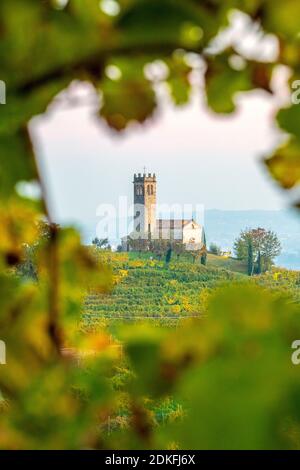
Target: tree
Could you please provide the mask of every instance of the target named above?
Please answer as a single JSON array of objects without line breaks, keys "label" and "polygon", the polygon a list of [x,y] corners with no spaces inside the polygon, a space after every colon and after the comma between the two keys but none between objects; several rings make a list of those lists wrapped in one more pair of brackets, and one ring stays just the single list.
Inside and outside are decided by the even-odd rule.
[{"label": "tree", "polygon": [[248,270],[248,274],[251,275],[254,273],[259,274],[268,270],[274,263],[274,259],[281,253],[281,245],[277,236],[273,231],[258,227],[257,229],[247,229],[241,232],[239,237],[234,244],[234,250],[237,258],[247,260]]},{"label": "tree", "polygon": [[209,252],[216,255],[220,256],[221,254],[221,247],[219,246],[215,243],[211,243],[209,247]]},{"label": "tree", "polygon": [[[48,243],[51,235],[51,226],[47,222],[43,220],[36,221],[37,236],[36,240],[30,244],[24,244],[23,249],[23,253],[22,260],[18,263],[16,267],[16,271],[18,275],[24,278],[32,279],[36,281],[38,280],[38,268],[37,264],[38,256],[38,250],[41,250],[43,246]],[[52,229],[55,228],[56,231],[59,232],[60,228],[59,224],[53,224]]]},{"label": "tree", "polygon": [[99,238],[97,237],[92,240],[92,244],[96,246],[97,248],[102,249],[108,249],[110,245],[109,246],[109,242],[108,238]]},{"label": "tree", "polygon": [[193,249],[195,250],[190,250],[190,252],[193,262],[193,264],[201,258],[201,250],[197,249]]},{"label": "tree", "polygon": [[207,254],[206,249],[204,252],[203,250],[200,261],[202,265],[206,265],[207,263]]},{"label": "tree", "polygon": [[167,251],[169,248],[169,244],[170,244],[168,240],[160,239],[153,239],[151,243],[151,251],[156,255],[159,260],[161,260],[163,256],[167,253]]},{"label": "tree", "polygon": [[150,243],[148,239],[143,237],[134,238],[128,237],[128,245],[132,251],[138,252],[140,254],[143,252],[149,251]]},{"label": "tree", "polygon": [[165,260],[167,265],[169,265],[170,261],[171,261],[172,253],[172,247],[170,244],[169,246],[166,253],[166,258]]},{"label": "tree", "polygon": [[251,238],[252,237],[248,237],[247,243],[248,241],[247,252],[247,271],[249,276],[252,276],[253,274],[254,265],[253,250],[253,242]]},{"label": "tree", "polygon": [[185,252],[185,247],[182,241],[175,241],[172,243],[172,247],[177,257],[177,260],[179,260],[181,255]]}]

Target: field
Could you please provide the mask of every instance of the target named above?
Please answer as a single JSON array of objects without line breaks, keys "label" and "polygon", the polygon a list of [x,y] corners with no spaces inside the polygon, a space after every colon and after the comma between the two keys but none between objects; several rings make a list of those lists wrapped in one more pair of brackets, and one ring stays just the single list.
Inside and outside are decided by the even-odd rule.
[{"label": "field", "polygon": [[122,323],[146,321],[157,324],[176,326],[180,320],[205,315],[207,302],[213,291],[222,284],[236,282],[253,282],[261,285],[280,294],[287,294],[297,302],[300,302],[300,274],[296,272],[274,268],[271,272],[251,278],[245,275],[245,264],[232,258],[226,258],[209,254],[206,266],[193,262],[189,255],[182,255],[179,260],[175,257],[168,266],[162,261],[154,259],[152,253],[103,253],[104,261],[111,264],[113,269],[114,288],[110,294],[100,295],[95,292],[90,292],[85,301],[83,317],[83,325],[88,328]]},{"label": "field", "polygon": [[247,270],[246,262],[229,257],[225,257],[212,254],[208,254],[207,265],[209,267],[214,267],[226,269],[230,271],[237,272],[244,274],[246,274]]},{"label": "field", "polygon": [[[151,259],[151,255],[142,253],[116,254],[112,255],[114,279],[114,288],[111,294],[101,295],[91,292],[86,299],[83,318],[85,326],[114,321],[131,322],[146,320],[158,323],[177,324],[177,320],[204,315],[206,303],[213,289],[225,282],[236,281],[244,277],[238,271],[242,269],[240,264],[236,262],[237,273],[217,266],[227,265],[230,261],[211,255],[206,266],[191,261],[188,256],[182,256],[179,260],[175,259],[168,267],[163,261]],[[230,264],[235,264],[233,259]]]}]

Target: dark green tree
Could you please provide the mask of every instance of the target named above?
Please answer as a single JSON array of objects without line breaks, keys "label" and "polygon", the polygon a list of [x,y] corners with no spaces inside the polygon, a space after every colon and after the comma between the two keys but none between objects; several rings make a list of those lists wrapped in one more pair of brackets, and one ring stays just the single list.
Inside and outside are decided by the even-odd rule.
[{"label": "dark green tree", "polygon": [[202,253],[200,262],[201,262],[202,265],[206,265],[207,261],[207,255],[206,251]]},{"label": "dark green tree", "polygon": [[253,254],[253,243],[251,237],[249,237],[248,240],[248,247],[247,266],[247,271],[249,276],[252,276],[253,274],[254,263]]},{"label": "dark green tree", "polygon": [[97,248],[101,249],[105,249],[109,247],[109,242],[108,238],[101,238],[95,237],[92,242],[92,244],[96,246]]},{"label": "dark green tree", "polygon": [[172,254],[172,249],[171,245],[170,245],[166,253],[166,257],[165,261],[168,266],[171,260]]}]

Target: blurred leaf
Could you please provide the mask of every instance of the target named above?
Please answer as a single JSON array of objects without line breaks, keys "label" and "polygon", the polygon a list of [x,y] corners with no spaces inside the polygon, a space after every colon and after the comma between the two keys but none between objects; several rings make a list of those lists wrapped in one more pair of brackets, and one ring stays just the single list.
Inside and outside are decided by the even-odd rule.
[{"label": "blurred leaf", "polygon": [[143,73],[143,68],[145,64],[145,60],[122,60],[115,59],[111,62],[120,75],[115,79],[107,77],[101,82],[101,89],[103,102],[100,113],[110,127],[118,131],[125,129],[128,124],[135,121],[142,123],[147,119],[152,116],[156,106],[156,98],[151,84],[145,77]]},{"label": "blurred leaf", "polygon": [[254,62],[248,62],[243,58],[234,53],[231,49],[219,55],[214,57],[208,57],[207,62],[207,68],[205,76],[206,80],[206,91],[208,104],[215,112],[222,113],[232,113],[235,109],[235,93],[252,90],[254,88],[261,88],[271,93],[270,83],[272,74],[272,65]]},{"label": "blurred leaf", "polygon": [[267,0],[262,6],[263,11],[262,13],[263,25],[266,29],[276,33],[283,37],[294,38],[300,31],[299,20],[300,10],[300,6],[298,0],[280,0],[275,2],[271,0]]},{"label": "blurred leaf", "polygon": [[37,178],[34,162],[31,144],[27,133],[23,131],[19,131],[16,135],[10,135],[0,136],[0,194],[8,196],[14,192],[15,186],[18,181],[25,180],[29,181]]},{"label": "blurred leaf", "polygon": [[69,84],[70,79],[68,77],[62,80],[51,82],[46,85],[39,87],[37,87],[32,91],[15,94],[8,93],[6,100],[7,101],[6,105],[2,107],[1,111],[2,119],[0,123],[0,136],[10,134],[17,133],[19,129],[26,126],[32,117],[45,112],[49,104],[55,96]]},{"label": "blurred leaf", "polygon": [[[291,189],[300,182],[300,144],[298,140],[292,139],[285,144],[278,148],[273,155],[265,161],[266,164],[270,172],[274,179],[279,182],[282,187],[286,189]],[[280,121],[291,130],[296,130],[294,122],[288,121],[284,122],[284,115],[281,114]]]},{"label": "blurred leaf", "polygon": [[277,116],[277,121],[279,125],[282,129],[290,134],[292,134],[298,139],[300,144],[300,131],[299,127],[300,117],[300,105],[294,104],[288,108],[282,109],[279,112]]},{"label": "blurred leaf", "polygon": [[160,346],[160,342],[163,332],[158,332],[151,328],[146,326],[136,327],[133,329],[124,331],[122,335],[126,342],[126,352],[131,363],[133,372],[136,376],[132,388],[133,394],[140,393],[155,393],[155,391],[159,386],[159,378]]},{"label": "blurred leaf", "polygon": [[217,23],[207,10],[200,5],[195,5],[194,1],[186,0],[184,3],[179,0],[141,0],[137,2],[133,2],[121,16],[117,24],[120,29],[124,34],[124,42],[127,44],[138,43],[142,46],[146,46],[149,44],[163,44],[168,45],[178,44],[178,47],[198,47],[202,45],[202,41],[207,42],[213,35],[218,27]]},{"label": "blurred leaf", "polygon": [[[208,319],[197,330],[199,343],[206,342],[209,333],[211,343],[215,343],[215,348],[200,367],[192,368],[182,378],[176,397],[185,403],[187,417],[183,420],[169,425],[166,429],[168,439],[175,439],[183,448],[196,449],[266,449],[291,447],[295,444],[286,425],[287,416],[295,426],[299,425],[299,414],[283,412],[284,407],[288,408],[295,400],[287,402],[286,389],[292,390],[298,374],[290,359],[291,337],[298,337],[300,330],[300,322],[299,309],[287,302],[278,301],[275,297],[256,286],[232,286],[221,290],[213,297],[208,310]],[[284,334],[288,325],[292,321],[295,329],[292,336]]]},{"label": "blurred leaf", "polygon": [[167,80],[173,100],[176,105],[181,105],[185,104],[189,101],[191,88],[191,84],[189,78],[192,68],[186,62],[184,54],[177,54],[179,53],[173,55],[172,59],[166,61],[169,69],[169,75]]}]

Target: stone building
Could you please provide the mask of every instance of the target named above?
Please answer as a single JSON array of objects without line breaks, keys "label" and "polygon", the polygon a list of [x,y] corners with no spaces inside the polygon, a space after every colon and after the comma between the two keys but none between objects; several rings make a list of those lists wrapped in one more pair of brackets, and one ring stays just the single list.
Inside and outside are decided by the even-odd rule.
[{"label": "stone building", "polygon": [[139,172],[139,174],[134,174],[133,186],[134,184],[134,231],[141,233],[154,233],[156,226],[156,175],[150,173],[141,175]]},{"label": "stone building", "polygon": [[149,173],[139,174],[134,174],[133,186],[134,192],[134,229],[130,234],[122,239],[122,246],[125,251],[130,250],[129,239],[142,240],[166,240],[170,242],[175,242],[182,243],[187,250],[199,250],[205,246],[205,236],[204,227],[192,219],[156,219],[157,204],[156,195],[157,184],[156,175]]}]

